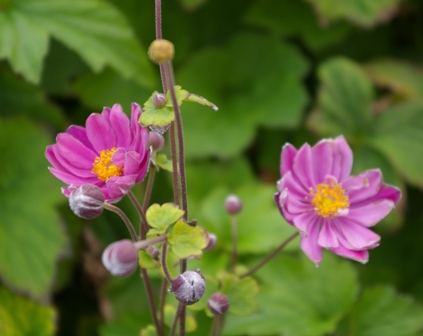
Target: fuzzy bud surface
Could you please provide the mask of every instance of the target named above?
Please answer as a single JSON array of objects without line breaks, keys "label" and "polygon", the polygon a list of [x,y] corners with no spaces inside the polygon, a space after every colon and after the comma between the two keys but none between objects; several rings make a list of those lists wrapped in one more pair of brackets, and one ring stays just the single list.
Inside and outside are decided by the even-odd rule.
[{"label": "fuzzy bud surface", "polygon": [[227,312],[229,308],[229,302],[227,296],[223,294],[219,293],[214,293],[210,298],[207,303],[208,308],[213,314],[217,315],[221,315]]},{"label": "fuzzy bud surface", "polygon": [[109,272],[113,275],[117,277],[124,277],[129,275],[137,269],[138,265],[138,252],[134,244],[128,238],[123,240],[117,241],[107,246],[102,255],[102,260],[103,264]]},{"label": "fuzzy bud surface", "polygon": [[102,213],[103,209],[103,205],[105,200],[105,196],[102,191],[98,186],[89,184],[85,184],[81,186],[74,189],[71,193],[69,197],[69,205],[72,211],[79,217],[86,219],[92,219],[98,217]]},{"label": "fuzzy bud surface", "polygon": [[148,49],[148,55],[150,59],[154,62],[158,64],[166,62],[172,60],[174,56],[174,46],[170,41],[163,39],[158,39],[153,41],[150,45]]},{"label": "fuzzy bud surface", "polygon": [[175,278],[169,291],[174,292],[174,293],[177,300],[186,305],[190,305],[195,303],[199,301],[204,294],[205,290],[205,280],[203,276],[199,270],[194,271],[187,271]]}]

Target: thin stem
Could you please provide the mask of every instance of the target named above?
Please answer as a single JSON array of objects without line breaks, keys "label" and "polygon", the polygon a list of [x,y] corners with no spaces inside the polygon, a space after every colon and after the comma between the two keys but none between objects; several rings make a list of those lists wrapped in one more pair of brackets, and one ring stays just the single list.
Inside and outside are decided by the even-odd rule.
[{"label": "thin stem", "polygon": [[146,212],[150,202],[151,195],[153,188],[155,178],[156,168],[154,164],[151,164],[150,167],[149,175],[145,192],[144,197],[142,208],[145,214],[145,212]]},{"label": "thin stem", "polygon": [[235,216],[231,216],[231,223],[232,241],[233,247],[232,251],[231,266],[231,272],[234,273],[235,273],[235,269],[237,258],[237,217]]},{"label": "thin stem", "polygon": [[[178,304],[176,313],[175,314],[172,324],[171,329],[169,334],[170,336],[174,336],[175,334],[178,321],[179,320],[182,307],[182,303]],[[179,336],[181,336],[180,334]]]},{"label": "thin stem", "polygon": [[179,171],[177,159],[177,148],[176,144],[175,127],[173,122],[170,127],[169,134],[171,150],[172,168],[173,183],[174,203],[178,205],[179,206],[181,206],[180,202],[179,189],[180,191],[179,184]]},{"label": "thin stem", "polygon": [[212,327],[211,336],[218,336],[219,334],[221,323],[221,315],[215,315],[213,319]]},{"label": "thin stem", "polygon": [[285,241],[272,252],[268,255],[255,266],[245,273],[240,276],[240,279],[244,278],[252,274],[263,266],[275,256],[290,242],[299,235],[299,232],[296,232],[285,240]]},{"label": "thin stem", "polygon": [[119,208],[109,203],[105,202],[104,204],[104,208],[110,211],[112,211],[119,215],[125,224],[130,234],[132,239],[134,242],[138,240],[137,234],[136,233],[129,219],[123,211]]},{"label": "thin stem", "polygon": [[164,233],[163,235],[162,235],[158,237],[146,240],[138,241],[134,243],[135,247],[139,250],[144,249],[151,245],[161,242],[166,241],[167,237]]},{"label": "thin stem", "polygon": [[155,0],[155,23],[156,35],[156,39],[162,39],[162,35],[161,18],[161,0]]},{"label": "thin stem", "polygon": [[170,284],[173,282],[173,279],[169,271],[166,260],[167,256],[167,242],[165,241],[162,245],[161,259],[161,263],[165,276],[167,280]]},{"label": "thin stem", "polygon": [[168,292],[167,290],[168,288],[168,282],[166,278],[162,279],[162,282],[160,290],[159,312],[159,318],[162,330],[164,330],[164,323],[165,315],[164,311],[165,305],[166,296]]},{"label": "thin stem", "polygon": [[141,268],[141,275],[143,279],[147,296],[149,307],[156,330],[157,334],[157,335],[161,336],[164,335],[164,330],[158,320],[155,306],[153,293],[147,270],[143,268]]},{"label": "thin stem", "polygon": [[182,303],[179,303],[178,307],[178,309],[180,305],[179,324],[179,336],[185,336],[185,332],[186,314],[186,305]]},{"label": "thin stem", "polygon": [[148,232],[149,228],[149,226],[146,218],[145,213],[143,209],[137,199],[132,192],[133,191],[129,191],[128,195],[130,199],[134,205],[137,211],[140,216],[141,221],[140,222],[140,237],[143,238],[144,238],[144,234],[141,233],[144,232]]}]

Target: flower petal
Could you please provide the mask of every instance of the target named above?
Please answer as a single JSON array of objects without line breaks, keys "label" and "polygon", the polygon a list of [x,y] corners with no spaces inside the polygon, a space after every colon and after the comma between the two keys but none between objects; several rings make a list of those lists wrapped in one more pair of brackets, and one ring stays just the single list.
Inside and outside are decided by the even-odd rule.
[{"label": "flower petal", "polygon": [[355,204],[364,201],[377,194],[382,184],[382,175],[380,169],[374,169],[368,170],[363,172],[359,174],[359,177],[363,178],[368,181],[361,189],[351,190],[347,193],[349,197],[350,204]]},{"label": "flower petal", "polygon": [[[59,133],[56,139],[58,153],[64,158],[71,164],[75,167],[90,170],[92,169],[92,165],[97,154],[91,150],[78,140],[71,135],[67,133]],[[60,160],[56,155],[56,159]]]},{"label": "flower petal", "polygon": [[314,170],[315,180],[316,184],[322,183],[326,175],[330,175],[332,171],[333,161],[333,146],[328,142],[329,141],[325,139],[316,144],[312,149],[312,159]]},{"label": "flower petal", "polygon": [[336,248],[333,248],[331,251],[336,254],[340,256],[344,257],[360,262],[364,264],[368,262],[369,254],[367,250],[359,251],[350,250],[341,245]]},{"label": "flower petal", "polygon": [[300,241],[301,248],[306,255],[317,265],[321,262],[322,258],[322,248],[317,244],[319,233],[319,229],[320,225],[316,216],[315,220],[310,224],[309,230],[309,235],[306,237],[301,237],[301,243]]},{"label": "flower petal", "polygon": [[119,104],[115,104],[112,108],[110,112],[109,120],[111,125],[115,132],[116,136],[116,147],[121,147],[128,148],[131,142],[130,123],[129,119],[122,109]]},{"label": "flower petal", "polygon": [[343,136],[340,136],[332,140],[333,150],[333,162],[332,175],[336,177],[338,181],[342,181],[350,175],[352,167],[353,159],[353,155],[351,150],[348,144]]},{"label": "flower petal", "polygon": [[67,184],[73,184],[77,186],[80,186],[84,184],[96,184],[97,181],[98,183],[98,179],[94,177],[92,178],[87,178],[79,177],[69,173],[50,167],[49,168],[50,172],[57,178]]},{"label": "flower petal", "polygon": [[114,131],[110,124],[103,115],[93,113],[87,118],[86,125],[87,135],[95,150],[99,153],[103,150],[107,149],[111,149],[116,146],[116,136]]},{"label": "flower petal", "polygon": [[297,149],[292,145],[288,143],[283,146],[281,156],[281,163],[280,168],[281,176],[283,176],[288,172],[292,170],[292,167],[295,156],[297,153]]},{"label": "flower petal", "polygon": [[311,148],[308,144],[304,144],[300,149],[294,159],[292,166],[292,170],[294,175],[301,183],[306,190],[310,188],[315,186],[315,182],[313,169],[312,154]]},{"label": "flower petal", "polygon": [[339,244],[336,233],[332,228],[332,224],[330,220],[326,219],[322,221],[322,223],[320,233],[318,239],[318,245],[324,248],[329,249],[335,248],[339,246]]},{"label": "flower petal", "polygon": [[338,218],[339,227],[344,237],[348,242],[352,249],[357,250],[362,250],[366,249],[373,248],[379,245],[380,240],[380,236],[365,227],[358,224],[350,221],[346,218]]},{"label": "flower petal", "polygon": [[141,155],[136,152],[132,151],[125,153],[124,172],[125,175],[130,175],[134,174],[138,175],[138,174],[140,167],[140,156]]},{"label": "flower petal", "polygon": [[[293,222],[295,227],[298,229],[302,236],[308,236],[312,233],[309,232],[314,228],[315,223],[320,223],[321,220],[320,217],[315,214],[314,211],[308,211],[294,217]],[[317,237],[316,240],[317,242]]]},{"label": "flower petal", "polygon": [[391,210],[395,207],[395,203],[389,199],[380,200],[361,206],[350,206],[349,211],[348,220],[354,221],[354,222],[366,227],[370,227],[374,225],[388,215]]},{"label": "flower petal", "polygon": [[86,129],[83,127],[74,125],[70,125],[66,131],[66,133],[67,133],[71,135],[78,140],[88,148],[95,152],[95,150],[88,138],[86,133]]}]

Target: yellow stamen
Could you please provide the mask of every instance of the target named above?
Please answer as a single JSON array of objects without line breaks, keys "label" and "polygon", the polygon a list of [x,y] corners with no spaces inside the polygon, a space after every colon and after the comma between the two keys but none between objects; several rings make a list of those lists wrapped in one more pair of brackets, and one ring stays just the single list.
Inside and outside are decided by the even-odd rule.
[{"label": "yellow stamen", "polygon": [[344,191],[342,188],[341,184],[331,184],[323,183],[317,185],[316,190],[312,188],[310,190],[310,194],[313,198],[311,203],[314,205],[314,209],[319,216],[324,217],[329,217],[333,218],[336,217],[340,214],[340,210],[348,209],[349,205],[348,199],[349,200],[348,196],[344,195]]},{"label": "yellow stamen", "polygon": [[93,165],[92,173],[96,174],[98,178],[103,181],[107,181],[110,177],[123,175],[123,166],[117,166],[112,163],[112,158],[113,154],[118,150],[114,146],[111,150],[106,149],[101,151],[99,156],[95,158]]}]

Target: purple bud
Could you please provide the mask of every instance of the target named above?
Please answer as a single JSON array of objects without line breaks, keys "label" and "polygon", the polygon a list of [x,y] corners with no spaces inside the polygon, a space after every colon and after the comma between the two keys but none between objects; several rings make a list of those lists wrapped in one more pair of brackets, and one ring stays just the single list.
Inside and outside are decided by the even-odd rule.
[{"label": "purple bud", "polygon": [[208,308],[212,313],[216,315],[220,315],[225,313],[228,311],[229,307],[229,302],[227,296],[223,294],[219,293],[214,293],[210,298],[207,303]]},{"label": "purple bud", "polygon": [[159,133],[155,132],[151,131],[153,132],[149,132],[149,137],[147,145],[152,147],[154,151],[160,151],[164,146],[165,142],[164,137]]},{"label": "purple bud", "polygon": [[72,191],[69,197],[69,204],[72,211],[78,216],[85,219],[92,219],[98,217],[102,213],[103,209],[103,205],[105,200],[105,196],[100,188],[94,185],[86,184],[76,188]]},{"label": "purple bud", "polygon": [[128,238],[123,240],[117,241],[107,246],[102,255],[102,260],[103,264],[110,273],[115,276],[120,277],[124,277],[129,275],[137,269],[138,263],[138,252],[134,244]]},{"label": "purple bud", "polygon": [[215,234],[208,232],[208,241],[207,245],[204,250],[207,251],[213,250],[217,242],[217,236]]},{"label": "purple bud", "polygon": [[235,215],[239,213],[242,209],[242,203],[240,199],[236,196],[235,195],[231,195],[227,197],[225,201],[225,209],[227,213],[231,215]]},{"label": "purple bud", "polygon": [[165,94],[161,93],[155,93],[153,96],[152,100],[153,104],[156,108],[161,108],[165,106],[167,102],[167,99]]},{"label": "purple bud", "polygon": [[152,259],[157,260],[159,259],[160,253],[160,252],[157,246],[153,245],[151,245],[146,248],[146,252],[150,255]]},{"label": "purple bud", "polygon": [[171,286],[170,291],[175,293],[175,296],[177,300],[186,305],[190,305],[195,303],[199,301],[204,294],[205,290],[205,280],[199,269],[195,271],[187,271],[177,277],[173,281]]}]

